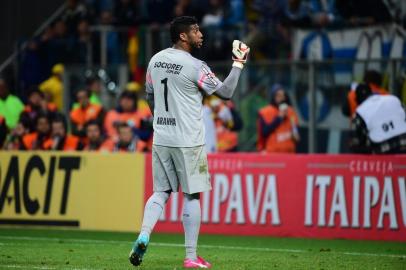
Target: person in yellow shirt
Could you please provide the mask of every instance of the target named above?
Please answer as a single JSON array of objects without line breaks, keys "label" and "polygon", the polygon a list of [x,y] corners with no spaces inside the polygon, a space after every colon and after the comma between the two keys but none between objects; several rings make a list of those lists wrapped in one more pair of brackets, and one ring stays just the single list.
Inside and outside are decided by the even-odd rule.
[{"label": "person in yellow shirt", "polygon": [[64,66],[61,64],[57,64],[53,66],[52,71],[52,75],[46,80],[39,85],[39,88],[45,95],[47,102],[51,102],[56,104],[58,110],[62,110],[63,108],[63,83],[62,78],[64,71]]}]

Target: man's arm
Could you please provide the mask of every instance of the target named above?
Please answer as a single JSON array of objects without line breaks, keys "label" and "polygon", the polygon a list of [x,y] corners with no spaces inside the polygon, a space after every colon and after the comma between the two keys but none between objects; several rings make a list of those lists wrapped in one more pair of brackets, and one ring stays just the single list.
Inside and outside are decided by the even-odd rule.
[{"label": "man's arm", "polygon": [[227,77],[221,85],[215,92],[214,94],[223,99],[230,99],[233,95],[235,91],[241,73],[241,69],[237,67],[232,67],[231,71]]}]

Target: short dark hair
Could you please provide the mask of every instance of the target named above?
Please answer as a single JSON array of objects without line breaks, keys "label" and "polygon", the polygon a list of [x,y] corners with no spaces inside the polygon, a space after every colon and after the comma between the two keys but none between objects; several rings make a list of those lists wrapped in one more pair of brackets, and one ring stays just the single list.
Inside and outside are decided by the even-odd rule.
[{"label": "short dark hair", "polygon": [[41,98],[45,98],[45,96],[43,92],[39,90],[41,89],[38,88],[38,86],[32,86],[30,87],[29,87],[28,91],[28,95],[29,97],[34,94],[38,94]]},{"label": "short dark hair", "polygon": [[100,123],[99,122],[99,121],[93,119],[93,120],[88,121],[85,125],[86,130],[89,126],[93,126],[94,125],[98,127],[100,131],[102,131],[102,127]]},{"label": "short dark hair", "polygon": [[85,92],[88,98],[89,97],[91,96],[91,92],[87,89],[85,88],[81,88],[77,90],[75,94],[77,97],[78,93],[83,92]]},{"label": "short dark hair", "polygon": [[35,125],[36,127],[40,119],[46,119],[49,124],[50,124],[51,120],[51,116],[46,112],[42,112],[38,113],[34,120]]},{"label": "short dark hair", "polygon": [[364,82],[368,84],[374,84],[380,86],[382,85],[382,76],[378,71],[374,70],[367,70],[365,73],[364,78]]},{"label": "short dark hair", "polygon": [[370,96],[372,95],[372,91],[368,84],[364,83],[360,83],[356,88],[356,92],[355,90],[357,104],[361,104],[364,101]]},{"label": "short dark hair", "polygon": [[124,128],[128,128],[132,129],[132,127],[126,122],[119,122],[119,124],[117,126],[117,131],[119,132],[120,129]]},{"label": "short dark hair", "polygon": [[67,133],[68,130],[67,121],[65,117],[62,113],[57,113],[54,117],[53,116],[52,123],[62,123],[64,128]]},{"label": "short dark hair", "polygon": [[173,20],[170,24],[170,34],[172,43],[176,43],[180,38],[179,34],[184,33],[189,32],[191,24],[192,25],[197,24],[197,20],[195,17],[189,16],[181,16],[173,19]]}]

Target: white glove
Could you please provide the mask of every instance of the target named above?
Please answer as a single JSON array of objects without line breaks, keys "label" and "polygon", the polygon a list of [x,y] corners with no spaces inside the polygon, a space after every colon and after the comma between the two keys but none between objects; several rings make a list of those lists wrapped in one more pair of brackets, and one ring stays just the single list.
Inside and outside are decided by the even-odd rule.
[{"label": "white glove", "polygon": [[234,61],[232,66],[235,67],[242,69],[247,60],[247,59],[250,49],[247,45],[242,42],[238,40],[234,40],[232,46],[233,44],[232,55],[233,53],[232,60]]}]

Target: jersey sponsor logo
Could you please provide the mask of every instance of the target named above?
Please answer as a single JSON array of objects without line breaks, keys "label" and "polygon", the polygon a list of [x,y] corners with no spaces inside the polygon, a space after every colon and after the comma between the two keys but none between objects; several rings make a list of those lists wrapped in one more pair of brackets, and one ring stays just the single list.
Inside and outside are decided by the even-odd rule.
[{"label": "jersey sponsor logo", "polygon": [[215,74],[209,70],[204,66],[202,66],[202,69],[207,79],[215,86],[217,86],[218,82],[215,79]]},{"label": "jersey sponsor logo", "polygon": [[161,68],[166,69],[166,73],[171,73],[177,75],[179,74],[183,67],[182,65],[172,63],[164,62],[155,62],[154,64],[154,68]]},{"label": "jersey sponsor logo", "polygon": [[157,125],[165,125],[176,126],[176,120],[175,118],[163,117],[158,117],[157,120]]}]

